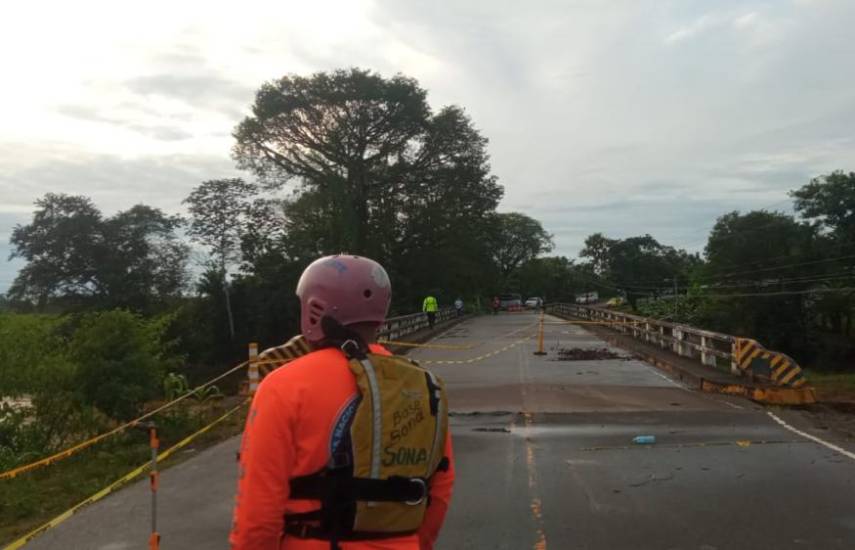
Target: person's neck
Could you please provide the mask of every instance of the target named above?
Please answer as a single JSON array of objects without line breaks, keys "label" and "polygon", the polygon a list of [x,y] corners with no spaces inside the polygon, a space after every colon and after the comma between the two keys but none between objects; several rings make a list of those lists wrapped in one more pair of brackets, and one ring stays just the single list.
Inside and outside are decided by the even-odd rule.
[{"label": "person's neck", "polygon": [[355,325],[348,328],[352,330],[359,336],[366,345],[376,343],[377,337],[377,333],[378,327],[376,326]]}]

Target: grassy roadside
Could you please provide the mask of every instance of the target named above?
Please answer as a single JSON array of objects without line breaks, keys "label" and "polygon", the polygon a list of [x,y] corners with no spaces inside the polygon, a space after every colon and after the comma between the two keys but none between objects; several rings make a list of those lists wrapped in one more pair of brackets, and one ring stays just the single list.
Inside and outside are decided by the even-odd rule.
[{"label": "grassy roadside", "polygon": [[[7,544],[63,512],[147,461],[150,456],[147,433],[131,430],[94,446],[75,456],[53,465],[7,480],[0,481],[0,546]],[[162,451],[211,422],[242,401],[240,397],[230,397],[222,400],[203,404],[191,404],[170,414],[165,413],[157,418]],[[196,452],[240,433],[244,425],[246,413],[244,409],[226,419],[161,464],[160,468],[164,469],[194,456]]]},{"label": "grassy roadside", "polygon": [[806,368],[805,373],[808,382],[816,389],[818,398],[820,402],[848,402],[855,403],[855,373],[832,373],[807,369]]}]

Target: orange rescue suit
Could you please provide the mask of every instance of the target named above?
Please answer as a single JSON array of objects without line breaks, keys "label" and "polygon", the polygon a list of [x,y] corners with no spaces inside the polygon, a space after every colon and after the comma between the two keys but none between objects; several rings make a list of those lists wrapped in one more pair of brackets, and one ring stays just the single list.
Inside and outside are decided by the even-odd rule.
[{"label": "orange rescue suit", "polygon": [[[327,348],[307,354],[276,370],[264,378],[253,400],[247,420],[240,451],[238,488],[230,541],[233,550],[329,550],[329,541],[283,536],[285,515],[320,509],[320,502],[289,500],[289,482],[292,478],[316,473],[326,467],[330,459],[330,442],[332,430],[345,407],[358,393],[355,377],[349,369],[347,359],[339,349]],[[431,550],[439,533],[450,501],[454,479],[454,465],[450,433],[445,442],[445,455],[449,460],[449,470],[436,472],[431,482],[429,506],[423,523],[417,534],[380,540],[339,542],[343,550]],[[382,346],[370,345],[372,353],[391,355]]]}]

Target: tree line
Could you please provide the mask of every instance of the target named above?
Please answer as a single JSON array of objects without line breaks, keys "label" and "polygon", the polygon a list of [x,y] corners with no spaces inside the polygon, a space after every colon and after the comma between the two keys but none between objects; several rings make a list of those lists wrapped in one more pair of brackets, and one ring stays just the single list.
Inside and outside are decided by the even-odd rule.
[{"label": "tree line", "polygon": [[624,296],[632,309],[644,314],[736,335],[755,338],[771,348],[787,352],[804,363],[820,369],[852,369],[855,362],[855,335],[852,328],[855,315],[855,173],[838,171],[818,177],[790,192],[795,215],[765,210],[727,213],[719,217],[711,230],[703,254],[691,254],[660,243],[648,235],[613,240],[597,232],[585,241],[580,268],[589,273],[588,286],[608,296]]},{"label": "tree line", "polygon": [[557,301],[573,300],[576,293],[597,290],[603,298],[620,295],[637,312],[755,338],[804,360],[840,365],[852,354],[852,239],[855,234],[855,176],[841,172],[825,175],[792,192],[796,216],[765,210],[727,213],[716,221],[702,255],[660,243],[649,234],[615,239],[598,232],[586,238],[579,260],[547,255],[553,248],[552,237],[538,221],[522,213],[496,211],[504,190],[490,170],[487,140],[460,106],[433,109],[418,81],[399,75],[388,79],[369,71],[349,69],[304,76],[288,76],[262,85],[247,117],[235,128],[233,156],[248,177],[202,181],[183,200],[187,215],[181,218],[143,204],[107,217],[87,197],[49,194],[37,201],[32,221],[13,230],[13,255],[27,261],[7,294],[6,309],[70,314],[120,308],[146,316],[171,314],[168,336],[179,339],[189,364],[224,364],[242,357],[249,340],[272,346],[297,332],[298,305],[292,291],[306,263],[321,255],[342,252],[368,255],[386,265],[394,284],[393,314],[415,312],[428,292],[447,304],[461,296],[471,307],[501,292],[513,291]]},{"label": "tree line", "polygon": [[248,178],[213,179],[199,183],[185,198],[186,215],[179,217],[142,204],[108,217],[86,196],[48,194],[38,200],[31,222],[14,227],[11,254],[26,261],[7,294],[8,306],[18,311],[69,313],[122,309],[148,316],[174,313],[170,333],[180,338],[190,363],[225,363],[242,357],[249,340],[269,345],[283,342],[298,330],[298,304],[293,292],[302,269],[320,255],[344,252],[369,256],[385,265],[394,283],[393,314],[416,312],[428,292],[448,305],[459,296],[472,307],[498,293],[519,288],[521,267],[552,248],[552,237],[538,221],[522,213],[496,211],[504,190],[490,169],[487,141],[461,107],[449,106],[434,111],[427,101],[427,92],[414,80],[400,75],[388,78],[357,68],[307,76],[287,76],[260,86],[248,117],[235,128],[234,158]]}]

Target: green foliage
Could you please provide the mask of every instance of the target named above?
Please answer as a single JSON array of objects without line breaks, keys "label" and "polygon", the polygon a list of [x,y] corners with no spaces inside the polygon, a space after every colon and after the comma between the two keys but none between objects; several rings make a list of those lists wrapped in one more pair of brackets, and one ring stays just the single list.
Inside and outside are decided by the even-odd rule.
[{"label": "green foliage", "polygon": [[245,290],[267,286],[258,279],[293,263],[301,267],[321,255],[345,251],[367,255],[383,263],[396,282],[395,305],[408,312],[428,289],[440,287],[451,294],[476,295],[498,286],[490,244],[492,215],[504,191],[491,175],[485,139],[460,107],[445,107],[434,114],[427,104],[426,93],[415,80],[400,76],[387,79],[368,71],[353,69],[303,77],[289,76],[264,85],[257,94],[252,116],[243,121],[236,130],[235,156],[241,166],[254,170],[270,188],[278,188],[293,178],[299,182],[295,193],[281,203],[261,204],[262,219],[282,219],[281,232],[267,240],[256,232],[244,240],[245,270],[252,280]]},{"label": "green foliage", "polygon": [[836,171],[829,174],[815,178],[807,185],[791,193],[795,199],[795,209],[806,219],[811,221],[822,228],[830,231],[836,240],[851,242],[855,241],[855,173],[851,172]]},{"label": "green foliage", "polygon": [[661,244],[650,235],[646,235],[621,239],[610,239],[599,233],[587,237],[584,248],[579,255],[589,259],[589,270],[603,281],[605,288],[615,289],[623,293],[634,308],[640,298],[651,296],[655,297],[664,292],[675,282],[684,285],[691,270],[700,263],[700,259],[682,250]]},{"label": "green foliage", "polygon": [[[185,375],[170,373],[163,379],[163,385],[165,397],[169,401],[173,400],[180,396],[188,393],[191,389],[189,384]],[[200,402],[204,402],[213,399],[219,399],[223,397],[222,391],[215,385],[211,385],[203,388],[196,389],[193,393],[193,398]]]},{"label": "green foliage", "polygon": [[127,311],[115,310],[86,316],[70,341],[70,354],[78,366],[75,378],[84,401],[95,406],[109,416],[123,420],[131,419],[138,414],[143,404],[156,396],[164,370],[160,337],[162,328],[153,328],[140,317]]},{"label": "green foliage", "polygon": [[91,201],[85,197],[49,193],[36,202],[37,209],[30,224],[15,226],[10,241],[13,246],[12,257],[24,258],[28,262],[20,271],[9,291],[11,300],[35,306],[39,312],[51,307],[60,309],[128,307],[139,311],[148,311],[176,296],[184,287],[186,280],[185,265],[189,248],[177,239],[175,232],[181,223],[180,218],[167,216],[159,210],[140,204],[106,219]]},{"label": "green foliage", "polygon": [[536,296],[550,302],[573,302],[575,293],[583,291],[586,286],[584,279],[580,278],[578,267],[570,260],[564,257],[543,257],[530,260],[520,267],[517,274],[518,288],[527,297]]},{"label": "green foliage", "polygon": [[37,315],[26,315],[6,313],[0,315],[0,396],[19,396],[37,391],[44,381],[51,378],[51,369],[53,365],[65,363],[65,341],[57,331],[62,322],[57,316]]},{"label": "green foliage", "polygon": [[810,288],[812,282],[799,279],[805,273],[803,265],[793,265],[792,257],[800,258],[802,263],[818,259],[812,253],[816,236],[812,228],[785,214],[762,211],[744,213],[732,212],[720,217],[711,232],[706,248],[707,263],[698,271],[696,279],[709,294],[715,294],[717,298],[709,304],[708,318],[709,328],[739,335],[748,335],[775,349],[780,349],[805,357],[812,353],[813,332],[809,305],[804,296],[797,294],[762,296],[771,292],[799,292]]},{"label": "green foliage", "polygon": [[643,316],[701,327],[710,328],[711,316],[714,301],[704,296],[704,291],[695,285],[685,294],[675,296],[670,296],[666,299],[640,299],[636,306],[636,311]]},{"label": "green foliage", "polygon": [[541,254],[549,251],[553,248],[552,236],[544,230],[540,222],[524,214],[518,213],[501,213],[494,215],[492,221],[495,225],[490,234],[491,239],[490,246],[491,251],[500,273],[505,280],[524,263],[532,260]]}]

